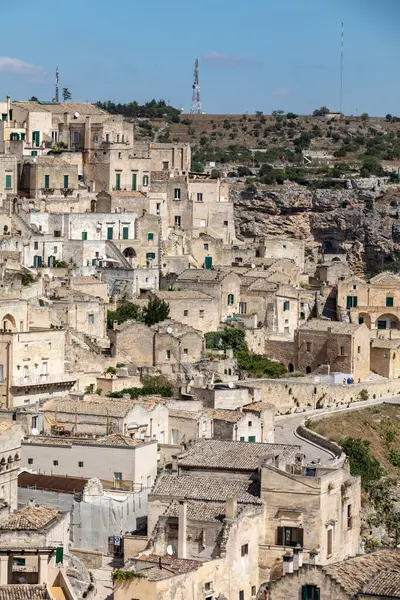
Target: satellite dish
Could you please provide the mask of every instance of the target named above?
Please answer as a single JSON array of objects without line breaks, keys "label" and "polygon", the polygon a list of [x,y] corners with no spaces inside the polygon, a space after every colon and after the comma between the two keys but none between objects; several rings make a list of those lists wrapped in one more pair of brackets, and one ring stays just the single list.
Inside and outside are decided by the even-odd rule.
[{"label": "satellite dish", "polygon": [[77,112],[75,112],[74,115],[74,119],[75,119],[79,118],[80,114]]},{"label": "satellite dish", "polygon": [[173,330],[171,327],[168,327],[167,329],[167,333],[170,334],[172,334]]},{"label": "satellite dish", "polygon": [[175,546],[169,545],[167,547],[167,554],[170,556],[172,556],[176,554],[176,551],[174,547]]},{"label": "satellite dish", "polygon": [[257,267],[256,266],[255,264],[251,264],[251,268],[253,269]]},{"label": "satellite dish", "polygon": [[32,435],[34,436],[38,436],[40,433],[38,429],[37,428],[33,428],[31,432]]}]

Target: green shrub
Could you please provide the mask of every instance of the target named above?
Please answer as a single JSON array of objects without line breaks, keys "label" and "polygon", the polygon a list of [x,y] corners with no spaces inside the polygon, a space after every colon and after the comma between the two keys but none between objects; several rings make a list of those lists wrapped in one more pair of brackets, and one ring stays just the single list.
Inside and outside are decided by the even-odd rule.
[{"label": "green shrub", "polygon": [[370,442],[359,438],[347,437],[339,441],[349,460],[351,475],[360,475],[362,487],[365,489],[370,489],[374,483],[378,481],[383,476],[384,472],[380,464],[371,453]]},{"label": "green shrub", "polygon": [[247,372],[250,376],[255,377],[280,378],[284,376],[287,371],[283,364],[275,362],[263,355],[254,354],[247,351],[242,351],[237,353],[238,367],[239,369]]},{"label": "green shrub", "polygon": [[209,332],[205,334],[206,348],[211,349],[218,349],[226,351],[230,347],[234,352],[245,351],[247,350],[247,344],[245,340],[245,334],[244,330],[229,327],[225,327],[224,330],[213,332]]}]

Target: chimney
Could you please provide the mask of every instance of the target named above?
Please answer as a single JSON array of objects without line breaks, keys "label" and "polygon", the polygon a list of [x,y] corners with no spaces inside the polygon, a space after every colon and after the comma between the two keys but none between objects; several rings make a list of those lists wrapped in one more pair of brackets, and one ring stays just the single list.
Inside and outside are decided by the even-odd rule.
[{"label": "chimney", "polygon": [[7,122],[11,121],[10,120],[10,96],[8,96],[6,97],[7,107]]},{"label": "chimney", "polygon": [[297,571],[302,567],[303,563],[303,548],[299,545],[297,545],[293,550],[293,571]]},{"label": "chimney", "polygon": [[289,574],[293,574],[294,568],[294,557],[292,554],[288,554],[283,556],[283,571],[284,575]]},{"label": "chimney", "polygon": [[226,518],[233,521],[236,520],[237,516],[237,498],[235,497],[228,497],[226,501]]},{"label": "chimney", "polygon": [[177,455],[173,455],[171,456],[172,466],[172,472],[178,472],[178,459]]},{"label": "chimney", "polygon": [[85,128],[85,149],[90,149],[91,143],[91,117],[87,115],[86,119]]},{"label": "chimney", "polygon": [[184,501],[180,501],[179,511],[178,530],[178,559],[186,559],[187,543],[187,503],[185,499]]},{"label": "chimney", "polygon": [[69,126],[70,120],[70,116],[68,112],[64,112],[63,119],[63,123],[65,128],[68,128]]}]

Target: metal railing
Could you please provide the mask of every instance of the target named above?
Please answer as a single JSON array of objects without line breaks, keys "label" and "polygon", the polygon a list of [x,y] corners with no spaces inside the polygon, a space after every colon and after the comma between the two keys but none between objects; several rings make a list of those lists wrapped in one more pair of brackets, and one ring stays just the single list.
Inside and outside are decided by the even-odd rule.
[{"label": "metal railing", "polygon": [[72,375],[66,374],[42,374],[40,375],[28,376],[16,378],[11,379],[11,386],[18,386],[41,385],[46,384],[75,382],[77,378]]}]

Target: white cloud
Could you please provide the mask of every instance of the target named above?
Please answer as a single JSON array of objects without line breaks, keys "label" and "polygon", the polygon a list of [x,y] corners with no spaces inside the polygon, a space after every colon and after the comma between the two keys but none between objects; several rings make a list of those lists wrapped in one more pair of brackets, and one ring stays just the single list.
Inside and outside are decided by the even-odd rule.
[{"label": "white cloud", "polygon": [[210,63],[213,63],[222,67],[229,68],[249,67],[254,66],[259,66],[259,62],[253,58],[241,56],[233,56],[228,54],[212,51],[204,53],[204,60]]},{"label": "white cloud", "polygon": [[17,58],[7,57],[0,57],[0,72],[6,73],[10,73],[31,78],[37,78],[44,75],[44,68],[40,66],[25,62]]}]

